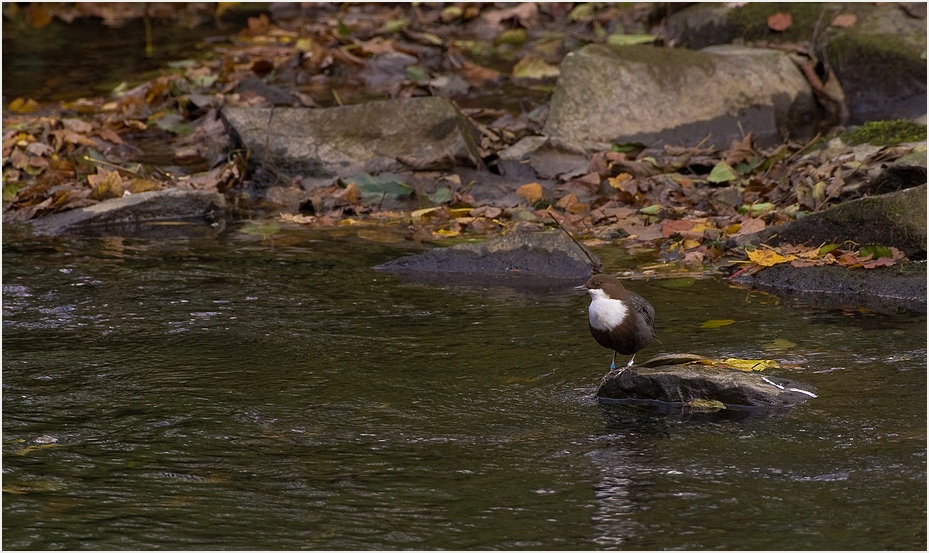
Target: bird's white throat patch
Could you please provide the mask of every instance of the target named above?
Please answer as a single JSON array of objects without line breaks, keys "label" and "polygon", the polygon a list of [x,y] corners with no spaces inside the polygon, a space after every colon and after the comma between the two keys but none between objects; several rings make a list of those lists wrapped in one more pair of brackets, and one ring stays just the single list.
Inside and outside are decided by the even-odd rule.
[{"label": "bird's white throat patch", "polygon": [[621,300],[609,298],[603,290],[599,289],[589,289],[592,300],[589,309],[589,318],[590,326],[596,329],[601,330],[608,331],[621,324],[628,312],[628,308]]}]

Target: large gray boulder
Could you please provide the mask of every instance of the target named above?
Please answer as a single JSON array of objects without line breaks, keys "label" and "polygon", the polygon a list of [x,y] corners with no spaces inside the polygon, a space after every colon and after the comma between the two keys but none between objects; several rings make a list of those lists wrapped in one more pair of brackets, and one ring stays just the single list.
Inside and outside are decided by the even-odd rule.
[{"label": "large gray boulder", "polygon": [[335,108],[225,108],[222,115],[242,145],[250,151],[250,161],[273,177],[266,185],[288,183],[294,176],[301,175],[308,178],[334,176],[347,177],[363,172],[374,174],[405,169],[447,169],[457,165],[480,166],[481,160],[478,150],[479,133],[452,103],[437,97],[420,97],[380,101]]},{"label": "large gray boulder", "polygon": [[[666,39],[672,46],[697,49],[738,40],[747,43],[758,41],[791,45],[807,43],[816,36],[814,55],[829,64],[844,92],[851,124],[860,124],[869,120],[921,117],[926,115],[926,81],[927,75],[925,55],[927,44],[926,3],[869,2],[835,3],[788,3],[741,2],[737,3],[697,3],[675,11],[667,18]],[[792,25],[782,32],[774,32],[767,26],[767,17],[776,12],[789,12],[792,16]],[[845,23],[832,24],[834,18],[841,14]]]},{"label": "large gray boulder", "polygon": [[[41,235],[79,234],[86,235],[175,235],[188,233],[196,227],[219,220],[224,214],[226,206],[225,198],[220,193],[190,189],[175,188],[134,194],[108,200],[92,205],[46,216],[30,221],[33,233]],[[186,223],[191,225],[167,225],[163,223]]]},{"label": "large gray boulder", "polygon": [[788,136],[802,139],[811,137],[820,113],[807,80],[787,55],[777,51],[739,47],[715,47],[702,52],[647,46],[612,47],[601,45],[590,45],[569,54],[563,60],[556,90],[551,101],[551,111],[543,132],[559,142],[573,146],[598,149],[609,143],[640,142],[652,146],[664,143],[693,146],[709,136],[708,144],[726,148],[733,139],[740,139],[749,131],[754,132],[761,147],[772,146]]}]

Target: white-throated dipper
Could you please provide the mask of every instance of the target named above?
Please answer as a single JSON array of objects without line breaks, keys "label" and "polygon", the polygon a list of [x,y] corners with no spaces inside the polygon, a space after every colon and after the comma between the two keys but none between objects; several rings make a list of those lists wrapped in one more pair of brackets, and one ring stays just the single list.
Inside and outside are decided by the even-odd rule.
[{"label": "white-throated dipper", "polygon": [[654,332],[654,308],[642,297],[625,289],[619,280],[612,276],[600,274],[592,277],[582,286],[577,287],[577,290],[586,291],[590,294],[592,300],[589,306],[589,327],[592,335],[601,346],[614,350],[610,368],[612,372],[615,368],[615,357],[617,352],[624,355],[632,355],[627,365],[621,371],[632,366],[635,353],[644,348],[657,338]]}]

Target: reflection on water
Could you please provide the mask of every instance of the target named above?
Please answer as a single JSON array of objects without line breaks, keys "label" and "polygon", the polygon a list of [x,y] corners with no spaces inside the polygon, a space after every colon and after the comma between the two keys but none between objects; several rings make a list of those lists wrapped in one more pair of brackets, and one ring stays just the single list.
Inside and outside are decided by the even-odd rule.
[{"label": "reflection on water", "polygon": [[[590,397],[610,358],[586,331],[586,297],[560,289],[537,290],[414,283],[368,269],[403,252],[373,244],[306,233],[270,244],[244,235],[185,241],[90,239],[76,242],[6,239],[3,261],[3,546],[12,549],[97,548],[303,548],[778,549],[923,548],[926,541],[926,331],[924,315],[878,315],[787,307],[770,298],[707,280],[686,288],[666,288],[657,282],[629,282],[655,306],[661,344],[644,351],[776,359],[797,365],[778,374],[818,387],[820,397],[784,414],[741,421],[675,417],[631,406],[601,406]],[[700,329],[702,321],[726,318],[738,322],[718,329]]]}]

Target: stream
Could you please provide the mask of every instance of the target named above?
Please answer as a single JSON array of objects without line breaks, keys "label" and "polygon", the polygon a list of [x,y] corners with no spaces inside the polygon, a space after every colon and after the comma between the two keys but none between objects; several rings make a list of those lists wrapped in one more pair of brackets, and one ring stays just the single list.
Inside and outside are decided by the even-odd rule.
[{"label": "stream", "polygon": [[[655,306],[657,332],[663,343],[640,352],[641,360],[665,352],[776,360],[784,367],[771,372],[816,387],[818,397],[786,412],[735,420],[706,414],[670,415],[638,407],[600,405],[591,397],[611,358],[587,333],[586,295],[559,288],[542,292],[511,286],[426,285],[371,270],[372,266],[419,249],[366,241],[347,231],[284,230],[272,241],[232,228],[214,236],[166,240],[117,238],[35,239],[6,230],[3,247],[3,547],[7,549],[827,549],[923,549],[926,545],[926,316],[821,309],[730,286],[721,280],[627,282]],[[616,250],[600,248],[607,272],[632,268],[635,262]],[[719,328],[701,328],[705,321],[734,320]]]}]

